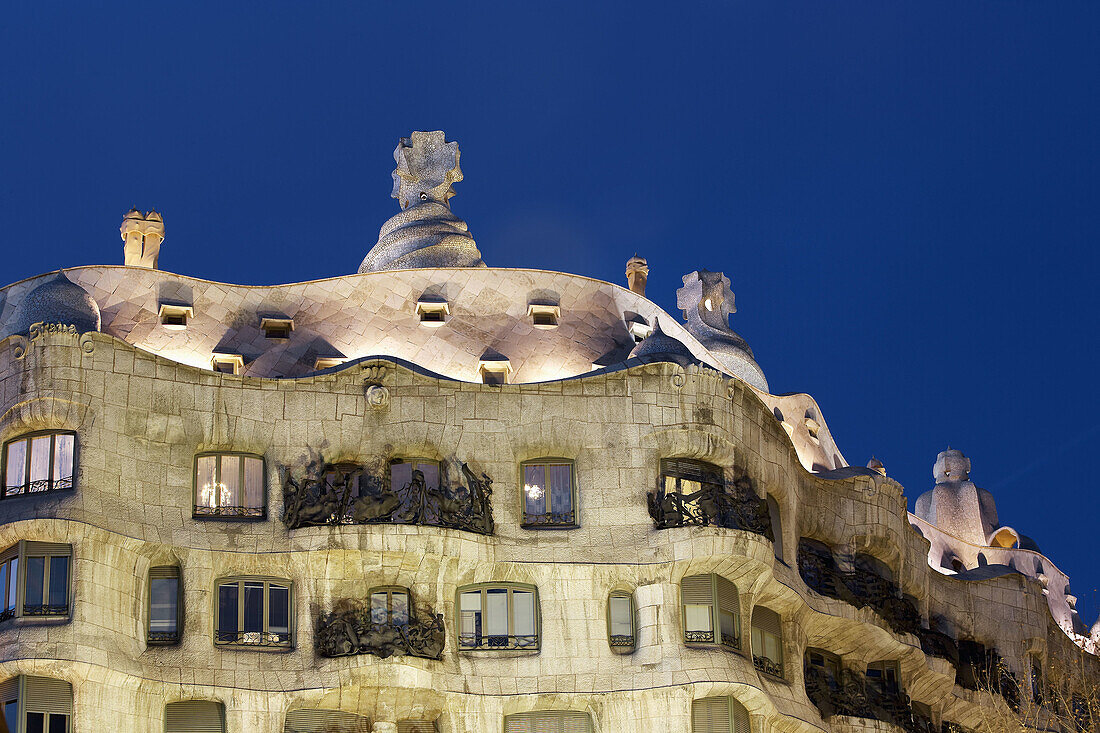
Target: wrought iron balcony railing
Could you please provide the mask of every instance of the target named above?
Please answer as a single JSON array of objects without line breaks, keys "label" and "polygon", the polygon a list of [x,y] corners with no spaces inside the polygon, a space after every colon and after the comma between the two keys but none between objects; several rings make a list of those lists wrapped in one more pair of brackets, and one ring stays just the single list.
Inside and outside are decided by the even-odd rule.
[{"label": "wrought iron balcony railing", "polygon": [[9,497],[30,494],[39,494],[48,492],[65,490],[73,488],[73,479],[71,476],[54,479],[45,479],[32,481],[19,485],[13,485],[5,486],[0,497]]},{"label": "wrought iron balcony railing", "polygon": [[266,516],[266,511],[264,507],[260,506],[223,506],[213,507],[205,505],[195,504],[192,515],[196,518],[212,517],[210,518],[256,518],[261,519]]},{"label": "wrought iron balcony railing", "polygon": [[533,513],[525,511],[523,515],[522,526],[526,528],[549,527],[572,527],[576,526],[576,515],[574,511],[561,512]]},{"label": "wrought iron balcony railing", "polygon": [[69,612],[69,608],[67,604],[59,605],[39,604],[33,605],[23,605],[23,616],[28,617],[63,616],[67,616]]},{"label": "wrought iron balcony railing", "polygon": [[237,631],[216,631],[214,640],[217,645],[232,645],[246,647],[267,647],[271,648],[280,647],[287,648],[292,646],[292,634],[287,632]]},{"label": "wrought iron balcony railing", "polygon": [[459,647],[466,650],[529,650],[538,648],[539,639],[537,634],[527,635],[521,635],[459,634]]},{"label": "wrought iron balcony railing", "polygon": [[756,669],[761,672],[768,675],[779,678],[783,678],[783,666],[781,662],[777,662],[767,657],[763,656],[753,655],[753,662]]},{"label": "wrought iron balcony railing", "polygon": [[769,511],[766,500],[760,498],[750,489],[746,489],[739,484],[703,484],[698,491],[688,494],[682,494],[676,491],[667,491],[662,487],[647,493],[648,510],[656,529],[664,529],[686,526],[713,526],[752,532],[774,541]]},{"label": "wrought iron balcony railing", "polygon": [[334,657],[369,654],[384,658],[396,655],[405,655],[429,659],[441,659],[445,644],[445,633],[442,615],[426,613],[418,617],[409,618],[406,623],[376,623],[371,621],[369,608],[353,607],[346,610],[322,615],[318,620],[316,642],[318,653],[325,657]]},{"label": "wrought iron balcony railing", "polygon": [[180,640],[180,636],[178,631],[149,631],[147,634],[147,644],[152,645],[170,645],[177,644]]},{"label": "wrought iron balcony railing", "polygon": [[635,646],[635,637],[632,635],[610,635],[610,646],[614,648],[631,648]]}]

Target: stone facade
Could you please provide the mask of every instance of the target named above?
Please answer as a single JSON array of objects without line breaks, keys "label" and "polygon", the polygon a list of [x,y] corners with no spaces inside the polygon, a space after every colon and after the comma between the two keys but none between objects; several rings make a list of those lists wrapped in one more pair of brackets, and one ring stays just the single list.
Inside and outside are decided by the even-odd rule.
[{"label": "stone facade", "polygon": [[[809,395],[773,396],[729,373],[731,335],[722,359],[638,292],[572,275],[473,267],[362,273],[320,282],[261,289],[224,285],[163,273],[148,266],[76,268],[66,277],[93,295],[96,317],[54,327],[47,300],[39,321],[24,330],[20,302],[50,275],[5,288],[0,323],[0,438],[5,444],[42,431],[72,431],[76,437],[74,487],[0,498],[0,550],[25,542],[71,544],[70,611],[51,619],[22,614],[0,622],[0,681],[19,676],[60,679],[72,684],[71,730],[164,731],[167,704],[190,700],[221,702],[227,731],[281,732],[292,709],[323,708],[363,715],[377,731],[405,730],[407,721],[427,721],[442,733],[501,730],[508,715],[548,710],[585,712],[595,731],[693,731],[693,702],[728,695],[746,710],[752,731],[932,730],[942,723],[975,728],[988,708],[1009,698],[967,690],[966,642],[994,649],[1025,691],[1033,658],[1075,646],[1052,611],[1059,607],[1035,572],[968,575],[930,564],[944,530],[907,512],[902,487],[879,470],[848,467]],[[383,476],[393,459],[438,461],[463,502],[462,484],[483,476],[491,490],[491,532],[388,519],[354,522],[341,510],[313,523],[284,522],[287,481],[317,467],[353,466],[365,476]],[[444,647],[364,640],[363,653],[335,655],[319,641],[323,626],[377,587],[407,587],[427,620],[441,615]],[[270,651],[216,643],[219,578],[274,578],[290,582],[290,642]],[[459,589],[488,582],[537,589],[537,646],[525,649],[464,649],[460,640]],[[875,711],[828,715],[807,695],[807,649],[834,654],[862,687],[869,665],[885,661],[898,668],[903,722]],[[263,516],[197,517],[197,455],[226,451],[263,457]],[[683,579],[714,573],[735,586],[741,649],[686,643]],[[575,525],[568,529],[525,529],[523,462],[549,457],[572,463]],[[655,523],[653,513],[667,459],[704,462],[718,472],[712,493],[700,490],[693,522]],[[182,599],[177,645],[149,644],[150,568],[178,567]],[[618,590],[632,598],[633,648],[624,653],[609,644],[608,597]],[[684,348],[635,355],[624,324],[639,314]],[[556,331],[526,328],[532,290],[555,292],[563,315]],[[767,662],[753,645],[754,608],[778,613],[779,658]],[[456,305],[443,328],[416,322],[416,302],[433,285]],[[479,384],[475,364],[487,348],[512,355],[510,384]],[[294,320],[294,331],[269,344],[256,334],[251,317],[266,309]],[[211,371],[210,354],[228,345],[251,359],[242,375]],[[336,367],[310,369],[309,346],[324,336],[348,360]],[[184,300],[195,314],[185,327],[156,320],[159,299]],[[721,490],[733,491],[764,523],[722,519]],[[1065,580],[1041,554],[1044,577]],[[600,354],[619,353],[609,366],[593,366]],[[738,359],[753,359],[739,340]]]}]

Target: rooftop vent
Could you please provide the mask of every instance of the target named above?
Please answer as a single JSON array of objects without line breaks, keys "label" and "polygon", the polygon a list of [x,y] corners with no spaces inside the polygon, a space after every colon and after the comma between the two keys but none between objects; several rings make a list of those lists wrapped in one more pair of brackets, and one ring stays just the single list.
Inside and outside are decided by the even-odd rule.
[{"label": "rooftop vent", "polygon": [[449,310],[449,304],[446,300],[422,297],[417,303],[417,313],[419,317],[421,325],[427,327],[439,327],[445,324],[450,315]]},{"label": "rooftop vent", "polygon": [[529,303],[527,310],[527,315],[532,318],[532,323],[535,328],[546,330],[557,328],[560,317],[560,305]]},{"label": "rooftop vent", "polygon": [[492,385],[502,385],[508,383],[512,369],[509,359],[503,355],[490,349],[483,353],[479,360],[478,371],[482,383]]},{"label": "rooftop vent", "polygon": [[241,354],[224,352],[214,352],[212,355],[212,369],[216,372],[227,374],[239,375],[243,367],[243,357]]},{"label": "rooftop vent", "polygon": [[159,321],[166,329],[173,330],[182,330],[186,329],[188,322],[194,315],[194,311],[193,306],[167,302],[161,302],[159,305]]},{"label": "rooftop vent", "polygon": [[348,361],[345,357],[319,356],[315,358],[314,369],[318,371],[338,366]]},{"label": "rooftop vent", "polygon": [[262,317],[260,326],[266,339],[272,340],[285,340],[289,339],[294,327],[293,319],[289,318]]}]

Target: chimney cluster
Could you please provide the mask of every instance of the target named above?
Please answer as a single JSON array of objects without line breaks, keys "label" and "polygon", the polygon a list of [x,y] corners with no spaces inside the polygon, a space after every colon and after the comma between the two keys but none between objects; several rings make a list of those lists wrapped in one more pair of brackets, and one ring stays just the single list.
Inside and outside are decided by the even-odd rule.
[{"label": "chimney cluster", "polygon": [[626,274],[628,281],[628,286],[630,290],[644,297],[646,288],[647,278],[649,270],[646,259],[642,258],[636,254],[628,260],[626,267]]},{"label": "chimney cluster", "polygon": [[156,269],[159,257],[160,245],[164,238],[165,228],[161,215],[154,210],[150,211],[143,215],[137,208],[133,208],[123,219],[120,229],[121,237],[124,242],[124,265]]}]

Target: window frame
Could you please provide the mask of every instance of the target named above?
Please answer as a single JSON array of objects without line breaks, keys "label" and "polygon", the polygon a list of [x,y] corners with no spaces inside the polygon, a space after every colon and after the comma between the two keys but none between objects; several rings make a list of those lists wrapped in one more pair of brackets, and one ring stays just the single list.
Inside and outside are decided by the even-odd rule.
[{"label": "window frame", "polygon": [[[231,521],[263,521],[267,520],[268,498],[268,481],[266,459],[263,455],[242,451],[203,451],[195,454],[193,459],[192,482],[192,490],[193,519]],[[215,457],[215,482],[219,482],[222,474],[222,456],[240,457],[239,490],[243,499],[247,494],[246,480],[246,458],[258,459],[261,463],[260,507],[241,506],[233,507],[209,507],[199,502],[198,472],[200,458]],[[224,509],[241,510],[236,513],[223,513]],[[209,511],[200,511],[200,509],[209,509]]]},{"label": "window frame", "polygon": [[[147,574],[146,601],[146,646],[171,646],[178,645],[181,641],[184,622],[184,596],[182,570],[178,565],[151,566]],[[156,579],[174,578],[176,582],[176,627],[170,638],[167,632],[152,632],[152,584],[156,573]],[[164,638],[153,638],[154,633],[164,634]],[[165,573],[172,570],[172,574]]]},{"label": "window frame", "polygon": [[[413,597],[410,589],[406,587],[397,585],[384,585],[370,588],[367,595],[368,613],[372,624],[376,623],[373,618],[373,595],[380,593],[387,593],[387,618],[384,624],[396,627],[410,625],[413,621]],[[404,594],[406,598],[406,620],[404,625],[393,622],[393,597],[394,593]]]},{"label": "window frame", "polygon": [[[296,607],[293,581],[282,577],[256,575],[232,575],[220,577],[215,580],[213,596],[213,642],[215,647],[260,651],[287,651],[296,647],[296,628],[295,617]],[[272,584],[287,588],[287,610],[288,625],[286,642],[265,642],[265,637],[275,632],[270,632],[270,589]],[[237,584],[237,640],[219,640],[220,612],[220,590],[224,585]],[[244,592],[244,583],[263,583],[262,630],[258,632],[247,632],[242,630],[245,605]],[[260,642],[254,643],[241,641],[241,637],[244,633],[260,633]]]},{"label": "window frame", "polygon": [[[786,666],[784,662],[785,652],[782,631],[783,616],[767,606],[755,605],[750,616],[750,627],[749,646],[754,666],[762,673],[777,679],[785,679],[785,672]],[[764,610],[775,614],[778,619],[779,627],[779,633],[768,630],[752,622],[757,610]],[[778,661],[766,655],[767,642],[769,637],[774,637],[778,651]],[[759,631],[761,638],[759,653],[754,638]]]},{"label": "window frame", "polygon": [[[464,585],[457,588],[455,598],[455,616],[456,649],[461,653],[490,651],[489,652],[509,651],[532,652],[537,653],[541,651],[542,630],[541,625],[541,604],[537,586],[531,584],[504,581],[476,583]],[[461,598],[464,593],[480,592],[481,600],[481,614],[483,619],[487,619],[488,614],[487,601],[489,590],[507,590],[508,644],[504,646],[490,646],[485,640],[492,636],[500,636],[485,633],[481,635],[482,643],[476,646],[465,644],[463,640]],[[514,633],[515,625],[515,617],[513,597],[516,591],[533,593],[534,610],[534,641],[533,645],[519,646],[511,640],[518,636]]]},{"label": "window frame", "polygon": [[[2,696],[7,699],[0,699],[0,705],[5,706],[11,702],[16,702],[16,727],[12,732],[25,731],[28,713],[38,713],[43,715],[43,731],[49,731],[50,718],[55,715],[66,718],[65,733],[71,733],[73,729],[73,686],[69,681],[59,678],[21,674],[3,681],[0,686],[7,687],[14,681],[14,700],[10,694]],[[64,710],[53,709],[47,710],[27,708],[53,707],[58,704],[50,705],[40,701],[28,701],[28,683],[33,680],[36,685],[47,683],[65,685],[68,689],[67,699],[60,705]],[[0,710],[2,716],[4,710]]]},{"label": "window frame", "polygon": [[[21,434],[4,441],[2,448],[0,474],[0,500],[17,497],[48,494],[56,492],[73,490],[77,488],[77,477],[79,469],[79,439],[77,431],[66,429],[52,429],[29,432]],[[50,436],[49,464],[48,473],[48,488],[37,491],[30,491],[30,464],[32,456],[31,441],[36,437]],[[71,435],[73,440],[72,459],[72,474],[69,478],[69,486],[53,487],[55,481],[53,477],[55,464],[57,435]],[[8,493],[8,456],[11,444],[26,441],[26,448],[24,458],[23,475],[24,483],[20,484],[18,493]]]},{"label": "window frame", "polygon": [[[716,573],[698,573],[690,576],[683,576],[680,581],[680,600],[682,639],[686,646],[696,646],[719,647],[728,651],[744,654],[745,644],[741,616],[740,591],[732,581]],[[710,582],[710,604],[689,604],[693,605],[710,605],[711,636],[709,640],[688,638],[687,604],[684,599],[684,591],[683,584],[685,579],[707,575]],[[723,608],[719,601],[718,578],[731,585],[736,593],[737,603],[736,609]],[[734,621],[735,644],[728,643],[723,637],[721,626],[721,615],[724,611],[730,613]]]},{"label": "window frame", "polygon": [[[551,456],[522,461],[519,468],[519,493],[521,528],[526,529],[546,529],[550,530],[573,529],[579,528],[577,499],[578,495],[576,464],[575,459]],[[526,469],[530,466],[547,466],[568,465],[570,470],[570,490],[571,522],[555,521],[539,522],[537,518],[553,517],[555,513],[547,511],[542,514],[528,514],[527,510],[526,483]],[[550,505],[549,496],[546,496],[546,507]]]},{"label": "window frame", "polygon": [[[881,691],[894,694],[901,694],[903,690],[901,679],[901,666],[899,660],[878,660],[868,663],[865,672],[865,677],[869,683],[878,685]],[[871,674],[872,670],[879,672],[880,676],[874,678]],[[889,672],[893,673],[894,678],[892,682],[888,679]]]},{"label": "window frame", "polygon": [[442,461],[432,458],[412,456],[413,457],[405,457],[397,456],[390,459],[386,465],[387,469],[386,474],[386,484],[391,492],[397,492],[405,487],[397,487],[393,485],[393,467],[396,465],[411,464],[410,477],[412,471],[420,470],[417,468],[422,465],[429,464],[436,468],[438,484],[436,488],[438,489],[442,488],[445,482],[443,471],[443,465]]},{"label": "window frame", "polygon": [[[606,621],[608,642],[612,652],[616,654],[631,654],[637,649],[637,635],[636,608],[632,592],[625,590],[613,590],[608,596],[606,611]],[[617,635],[612,635],[612,601],[616,598],[626,598],[628,603],[630,626],[629,643],[621,639],[616,643]]]},{"label": "window frame", "polygon": [[[825,675],[831,688],[838,689],[840,685],[843,665],[841,656],[822,648],[812,647],[806,647],[804,655],[804,665],[821,669]],[[821,665],[814,664],[811,658],[815,655],[821,657],[822,661]]]},{"label": "window frame", "polygon": [[[14,545],[7,547],[0,555],[3,559],[0,563],[8,566],[6,574],[6,588],[0,589],[6,594],[0,605],[0,622],[16,619],[22,619],[26,622],[48,621],[69,621],[72,615],[74,580],[74,555],[71,543],[54,543],[20,540]],[[45,611],[37,613],[27,613],[26,585],[27,559],[44,557],[42,584],[43,600],[48,602],[34,606]],[[50,592],[50,574],[53,568],[53,558],[66,558],[66,562],[65,611],[61,613],[49,611],[59,607],[48,603]],[[7,601],[11,594],[12,582],[11,561],[16,559],[14,608],[7,609]],[[35,549],[33,545],[44,545],[39,549]],[[62,551],[60,547],[67,547],[67,551]]]},{"label": "window frame", "polygon": [[547,730],[547,725],[551,720],[561,725],[554,725],[559,730],[565,730],[564,725],[571,718],[583,717],[587,723],[587,732],[590,733],[595,730],[593,718],[590,712],[583,710],[557,709],[544,709],[518,712],[504,715],[502,723],[502,732],[509,733],[509,722],[516,723],[532,722],[539,724],[538,731]]},{"label": "window frame", "polygon": [[[715,728],[708,726],[711,730],[697,730],[695,725],[696,719],[696,704],[712,704],[716,701],[723,700],[726,704],[726,713],[728,721],[728,733],[748,733],[752,729],[751,716],[742,702],[732,695],[714,695],[703,698],[692,698],[691,716],[689,722],[692,733],[711,733]],[[721,733],[727,733],[727,731],[721,731]]]}]

